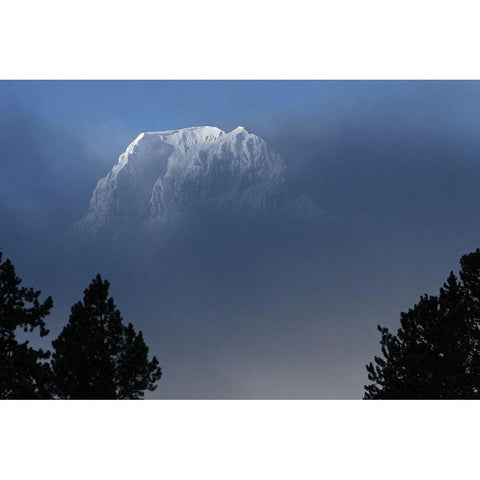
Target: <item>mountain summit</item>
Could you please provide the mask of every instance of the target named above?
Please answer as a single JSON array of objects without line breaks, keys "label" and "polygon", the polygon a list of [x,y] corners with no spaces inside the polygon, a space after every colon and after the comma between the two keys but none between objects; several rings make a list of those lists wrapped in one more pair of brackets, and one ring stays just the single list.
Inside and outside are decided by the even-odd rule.
[{"label": "mountain summit", "polygon": [[219,208],[246,213],[266,214],[283,211],[293,211],[301,215],[321,215],[321,210],[304,196],[290,198],[285,185],[285,163],[281,156],[271,150],[263,139],[240,126],[228,133],[216,127],[203,126],[173,130],[141,133],[120,156],[118,162],[106,177],[99,180],[92,195],[88,213],[81,222],[81,227],[93,233],[141,224],[151,225],[162,225],[181,215],[204,207],[210,210]]}]

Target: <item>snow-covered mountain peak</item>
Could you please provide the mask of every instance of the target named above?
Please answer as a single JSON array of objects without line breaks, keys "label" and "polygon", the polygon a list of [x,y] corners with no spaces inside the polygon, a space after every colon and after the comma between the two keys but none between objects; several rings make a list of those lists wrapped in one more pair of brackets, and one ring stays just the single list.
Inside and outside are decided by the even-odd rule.
[{"label": "snow-covered mountain peak", "polygon": [[234,134],[243,133],[248,134],[247,130],[242,126],[237,126],[237,127],[230,132],[230,133]]},{"label": "snow-covered mountain peak", "polygon": [[140,133],[131,143],[127,148],[127,152],[130,153],[137,145],[144,144],[149,144],[163,142],[173,145],[206,143],[213,142],[225,135],[224,131],[216,127],[204,126],[192,127],[174,130],[158,131],[152,131]]},{"label": "snow-covered mountain peak", "polygon": [[284,208],[290,200],[285,189],[285,165],[283,159],[269,148],[264,140],[240,126],[227,133],[217,127],[201,126],[173,130],[145,132],[138,135],[129,145],[109,174],[98,182],[91,198],[89,211],[82,222],[83,226],[96,231],[115,228],[117,224],[136,222],[162,223],[163,219],[187,212],[201,205],[211,208],[219,207],[245,211],[267,212]]}]

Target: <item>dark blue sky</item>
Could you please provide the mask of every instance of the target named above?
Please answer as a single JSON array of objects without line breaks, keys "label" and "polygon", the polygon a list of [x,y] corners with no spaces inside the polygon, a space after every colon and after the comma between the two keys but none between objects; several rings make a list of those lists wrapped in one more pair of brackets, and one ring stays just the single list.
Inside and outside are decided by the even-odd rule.
[{"label": "dark blue sky", "polygon": [[[94,183],[110,169],[124,149],[141,131],[162,130],[207,124],[229,130],[240,124],[264,138],[287,160],[289,187],[310,196],[318,205],[341,220],[351,234],[348,251],[325,268],[332,277],[328,284],[320,275],[298,287],[299,293],[292,303],[302,298],[302,327],[284,339],[277,330],[272,334],[280,348],[294,337],[299,347],[289,351],[290,361],[306,374],[300,379],[287,381],[289,390],[301,396],[360,397],[365,378],[364,365],[379,347],[375,324],[398,325],[400,311],[410,308],[422,293],[436,293],[451,269],[457,269],[460,256],[480,246],[480,82],[304,81],[119,81],[115,82],[0,81],[0,206],[1,248],[18,263],[21,274],[35,284],[42,281],[42,274],[32,271],[33,245],[47,250],[51,239],[86,212]],[[282,396],[275,377],[276,362],[268,357],[270,390],[258,387],[259,395]],[[328,318],[308,329],[317,311],[323,311]],[[327,289],[321,300],[315,297],[316,289]],[[234,363],[228,349],[222,362]],[[125,309],[134,315],[135,309],[126,302]],[[176,390],[186,392],[178,379]],[[265,360],[258,345],[258,361]],[[212,380],[213,392],[219,381]],[[83,278],[76,283],[85,287]],[[289,325],[286,313],[283,325]],[[155,334],[147,324],[143,328]]]},{"label": "dark blue sky", "polygon": [[42,120],[59,124],[80,134],[88,136],[116,131],[117,135],[155,129],[178,128],[188,125],[214,124],[228,130],[240,124],[255,130],[260,128],[265,132],[278,124],[290,120],[321,120],[327,125],[343,114],[354,124],[374,115],[382,119],[386,128],[407,117],[412,127],[427,124],[432,133],[449,131],[452,135],[466,128],[465,135],[479,128],[480,88],[476,82],[464,82],[322,81],[159,81],[83,81],[79,82],[65,81],[5,81],[0,84],[2,97],[19,103],[37,113]]}]

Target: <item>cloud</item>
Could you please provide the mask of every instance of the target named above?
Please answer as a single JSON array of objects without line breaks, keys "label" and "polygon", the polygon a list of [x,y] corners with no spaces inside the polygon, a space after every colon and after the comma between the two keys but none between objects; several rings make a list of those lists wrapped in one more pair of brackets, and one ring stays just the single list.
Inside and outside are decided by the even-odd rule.
[{"label": "cloud", "polygon": [[426,222],[447,219],[458,226],[458,219],[476,216],[476,189],[480,179],[480,138],[477,133],[480,128],[480,109],[475,113],[475,99],[479,100],[479,86],[461,82],[453,85],[429,82],[410,85],[386,82],[370,95],[353,92],[348,104],[334,103],[317,112],[295,115],[279,121],[265,136],[286,159],[289,167],[291,188],[303,190],[331,213],[352,218],[367,217],[383,223],[415,221],[421,229]]}]

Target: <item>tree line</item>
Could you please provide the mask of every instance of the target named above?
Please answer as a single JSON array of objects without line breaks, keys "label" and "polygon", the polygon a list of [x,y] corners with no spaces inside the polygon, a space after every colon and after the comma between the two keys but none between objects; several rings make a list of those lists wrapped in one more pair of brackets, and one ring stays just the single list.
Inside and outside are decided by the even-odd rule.
[{"label": "tree line", "polygon": [[33,332],[44,338],[49,334],[45,320],[53,307],[52,297],[40,300],[41,292],[24,286],[15,271],[13,263],[0,252],[0,399],[142,399],[147,391],[153,391],[162,373],[156,356],[149,359],[149,351],[141,331],[137,333],[131,323],[125,324],[120,312],[109,294],[110,283],[98,274],[85,291],[82,300],[73,305],[68,321],[57,338],[52,341],[52,351],[31,347],[29,340],[21,342],[19,332]]},{"label": "tree line", "polygon": [[[52,341],[52,351],[31,347],[28,341],[20,341],[18,331],[35,332],[41,337],[48,336],[45,320],[53,307],[52,297],[40,301],[41,292],[23,286],[11,261],[3,258],[0,251],[0,399],[139,399],[144,397],[146,391],[153,391],[162,374],[157,358],[149,358],[149,351],[141,331],[137,333],[131,323],[125,324],[109,292],[110,283],[98,274],[85,291],[82,300],[73,305],[68,322],[56,339]],[[437,295],[422,295],[417,303],[409,311],[401,313],[400,326],[395,334],[385,327],[379,326],[381,354],[366,366],[369,384],[365,385],[364,399],[480,399],[480,249],[461,257],[458,277],[452,271]]]},{"label": "tree line", "polygon": [[401,314],[400,325],[396,334],[391,333],[388,328],[378,326],[381,336],[381,355],[375,356],[374,361],[366,365],[368,377],[371,383],[365,386],[364,399],[480,399],[480,248],[471,253],[461,257],[458,277],[452,271],[437,296],[422,295],[413,308]]}]

